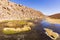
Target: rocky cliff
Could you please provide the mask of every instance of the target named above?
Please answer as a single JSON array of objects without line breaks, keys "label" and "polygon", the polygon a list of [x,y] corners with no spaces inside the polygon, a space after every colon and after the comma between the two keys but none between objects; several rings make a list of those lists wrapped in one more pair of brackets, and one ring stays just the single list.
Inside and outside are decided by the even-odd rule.
[{"label": "rocky cliff", "polygon": [[32,18],[30,19],[37,18],[43,18],[44,16],[42,13],[31,8],[26,7],[22,5],[17,4],[9,1],[10,0],[0,0],[0,20],[18,20]]}]

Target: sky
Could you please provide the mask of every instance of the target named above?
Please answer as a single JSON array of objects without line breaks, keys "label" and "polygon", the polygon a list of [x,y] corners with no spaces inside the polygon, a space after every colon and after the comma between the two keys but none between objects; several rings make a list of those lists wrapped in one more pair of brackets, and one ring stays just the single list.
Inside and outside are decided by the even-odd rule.
[{"label": "sky", "polygon": [[32,8],[36,10],[40,11],[45,15],[50,15],[58,13],[60,13],[60,0],[9,0],[18,4],[21,4],[30,8]]}]

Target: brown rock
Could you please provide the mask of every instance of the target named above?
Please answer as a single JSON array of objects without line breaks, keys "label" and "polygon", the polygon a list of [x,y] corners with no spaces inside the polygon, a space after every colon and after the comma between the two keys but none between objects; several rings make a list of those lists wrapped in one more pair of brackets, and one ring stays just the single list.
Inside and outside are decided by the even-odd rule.
[{"label": "brown rock", "polygon": [[57,13],[53,15],[48,16],[55,19],[60,19],[60,13]]},{"label": "brown rock", "polygon": [[44,16],[42,13],[31,8],[26,7],[22,5],[17,4],[12,2],[10,2],[7,0],[0,0],[0,20],[18,20],[31,18],[33,19],[34,18],[43,18]]}]

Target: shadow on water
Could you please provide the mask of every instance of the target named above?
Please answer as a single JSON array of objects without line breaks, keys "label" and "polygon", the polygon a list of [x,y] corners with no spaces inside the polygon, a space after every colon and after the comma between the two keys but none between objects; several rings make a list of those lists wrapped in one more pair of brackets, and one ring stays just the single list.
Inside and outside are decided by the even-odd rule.
[{"label": "shadow on water", "polygon": [[41,26],[42,24],[43,28],[47,28],[51,29],[55,32],[59,33],[60,35],[60,24],[52,24],[44,20],[41,22]]}]

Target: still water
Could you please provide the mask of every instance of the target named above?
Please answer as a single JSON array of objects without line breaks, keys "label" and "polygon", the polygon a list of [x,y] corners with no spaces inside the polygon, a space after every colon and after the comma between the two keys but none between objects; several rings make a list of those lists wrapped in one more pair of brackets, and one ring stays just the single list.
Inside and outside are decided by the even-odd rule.
[{"label": "still water", "polygon": [[60,35],[60,24],[52,24],[44,20],[41,22],[41,26],[42,24],[43,28],[47,28],[51,29],[55,32],[59,33]]}]

